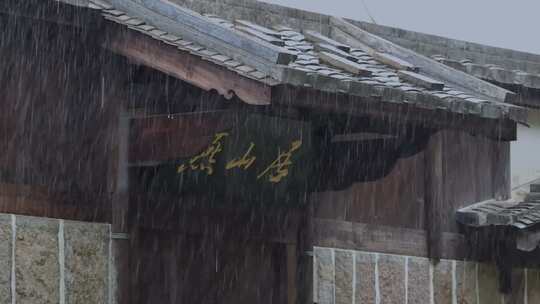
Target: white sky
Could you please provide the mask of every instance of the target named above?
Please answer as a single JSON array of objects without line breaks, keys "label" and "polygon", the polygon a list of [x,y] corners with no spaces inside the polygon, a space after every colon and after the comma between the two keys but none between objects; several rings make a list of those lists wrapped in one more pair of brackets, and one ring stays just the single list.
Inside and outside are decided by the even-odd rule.
[{"label": "white sky", "polygon": [[373,17],[378,24],[386,25],[463,40],[540,54],[540,0],[262,0],[263,1],[331,15],[351,18],[359,20],[370,21],[362,1],[366,4]]}]

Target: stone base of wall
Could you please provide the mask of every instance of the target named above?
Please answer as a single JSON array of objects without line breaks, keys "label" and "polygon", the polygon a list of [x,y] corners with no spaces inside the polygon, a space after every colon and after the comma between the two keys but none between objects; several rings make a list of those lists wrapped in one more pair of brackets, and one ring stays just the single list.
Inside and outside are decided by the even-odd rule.
[{"label": "stone base of wall", "polygon": [[314,251],[314,302],[322,304],[383,304],[387,303],[398,304],[520,304],[540,303],[540,269],[515,269],[513,276],[513,287],[511,295],[499,293],[497,271],[494,265],[464,261],[442,260],[435,264],[426,258],[355,251],[316,247]]},{"label": "stone base of wall", "polygon": [[39,303],[75,303],[102,304],[111,303],[110,276],[110,270],[112,266],[110,260],[110,225],[78,222],[0,214],[0,303],[26,303],[30,304]]}]

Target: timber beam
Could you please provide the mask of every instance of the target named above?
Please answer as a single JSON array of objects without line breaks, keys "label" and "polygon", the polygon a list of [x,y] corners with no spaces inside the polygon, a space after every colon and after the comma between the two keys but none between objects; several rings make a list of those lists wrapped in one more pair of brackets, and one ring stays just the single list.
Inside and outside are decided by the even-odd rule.
[{"label": "timber beam", "polygon": [[[425,230],[366,224],[346,221],[315,218],[314,221],[314,244],[315,246],[384,253],[423,257],[429,257],[429,249],[427,244],[428,234]],[[444,232],[440,234],[440,257],[447,259],[464,259],[466,256],[465,245],[465,237],[461,234]]]},{"label": "timber beam", "polygon": [[102,43],[102,47],[137,63],[155,69],[208,91],[214,90],[229,99],[235,95],[247,104],[258,105],[269,105],[271,100],[271,86],[263,82],[248,78],[226,68],[213,63],[195,55],[154,39],[147,35],[117,26],[111,26],[107,36]]}]

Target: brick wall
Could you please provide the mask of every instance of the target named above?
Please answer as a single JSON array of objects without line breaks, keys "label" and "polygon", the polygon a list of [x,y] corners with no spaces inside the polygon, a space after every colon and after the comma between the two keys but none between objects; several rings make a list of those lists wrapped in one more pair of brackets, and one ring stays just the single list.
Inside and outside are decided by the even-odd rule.
[{"label": "brick wall", "polygon": [[85,223],[41,218],[0,214],[0,303],[61,303],[94,304],[111,303],[110,278],[111,274],[110,251],[110,225]]},{"label": "brick wall", "polygon": [[396,303],[413,304],[496,304],[540,303],[540,269],[516,269],[513,274],[513,289],[511,294],[501,294],[498,290],[497,270],[493,265],[480,263],[448,260],[442,260],[435,265],[425,258],[316,247],[314,253],[314,298],[316,303],[325,304],[372,304]]}]

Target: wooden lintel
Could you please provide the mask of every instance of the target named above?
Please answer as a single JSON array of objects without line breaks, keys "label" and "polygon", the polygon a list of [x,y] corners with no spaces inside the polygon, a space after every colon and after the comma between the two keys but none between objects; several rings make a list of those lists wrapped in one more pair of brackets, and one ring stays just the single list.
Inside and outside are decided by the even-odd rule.
[{"label": "wooden lintel", "polygon": [[246,103],[254,105],[269,105],[271,100],[271,86],[256,80],[242,76],[235,72],[182,50],[154,39],[147,35],[137,32],[114,27],[109,36],[103,43],[103,47],[113,52],[126,57],[138,63],[155,69],[187,82],[208,91],[215,90],[220,94],[227,97],[237,96]]},{"label": "wooden lintel", "polygon": [[107,223],[111,221],[110,207],[107,205],[110,201],[110,197],[106,195],[77,193],[52,193],[47,187],[31,185],[0,183],[0,213],[4,213],[22,215],[65,219],[78,221],[101,222]]},{"label": "wooden lintel", "polygon": [[[320,219],[314,219],[314,242],[315,246],[374,252],[423,257],[428,257],[427,234],[424,230],[375,225],[336,220]],[[461,259],[465,258],[465,236],[455,233],[441,233],[441,257],[447,259]]]}]

